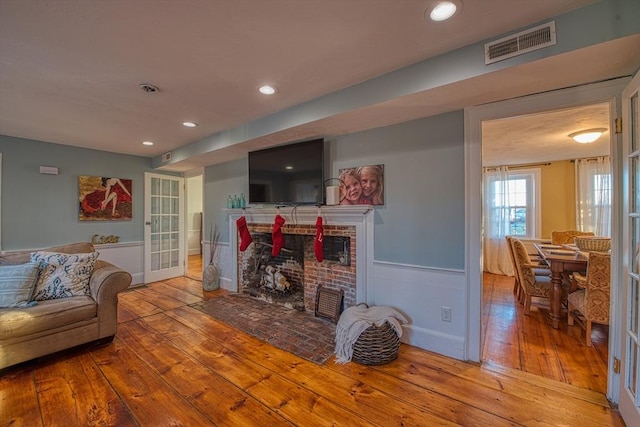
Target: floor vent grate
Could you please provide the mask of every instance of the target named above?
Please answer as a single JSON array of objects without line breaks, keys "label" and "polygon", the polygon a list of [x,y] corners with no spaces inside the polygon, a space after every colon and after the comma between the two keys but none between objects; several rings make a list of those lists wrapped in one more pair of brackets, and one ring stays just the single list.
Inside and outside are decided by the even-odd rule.
[{"label": "floor vent grate", "polygon": [[485,44],[485,63],[486,65],[547,47],[556,44],[556,37],[555,20],[547,23],[507,37]]}]

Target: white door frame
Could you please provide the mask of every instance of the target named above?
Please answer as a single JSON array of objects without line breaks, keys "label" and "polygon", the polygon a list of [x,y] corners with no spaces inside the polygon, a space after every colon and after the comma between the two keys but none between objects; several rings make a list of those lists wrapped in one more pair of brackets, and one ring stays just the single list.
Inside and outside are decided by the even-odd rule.
[{"label": "white door frame", "polygon": [[[634,121],[630,107],[630,99],[635,94],[640,96],[640,72],[637,72],[630,84],[624,90],[622,94],[622,112],[623,168],[624,190],[628,196],[624,198],[624,204],[622,213],[623,223],[623,239],[621,278],[621,286],[619,292],[621,304],[620,316],[621,340],[620,374],[619,391],[619,410],[627,426],[640,425],[640,396],[634,397],[628,390],[626,386],[626,380],[629,368],[627,356],[628,349],[627,332],[629,305],[632,297],[629,293],[631,277],[629,274],[632,269],[630,264],[636,249],[632,247],[631,237],[633,232],[630,226],[630,212],[637,212],[637,208],[631,206],[638,198],[631,195],[634,190],[633,172],[631,166],[631,140],[632,132],[635,131],[638,138],[638,129],[632,129]],[[640,382],[639,367],[636,367],[636,382]],[[633,156],[637,159],[637,147]],[[636,394],[640,387],[636,386]],[[637,127],[638,116],[635,121]]]},{"label": "white door frame", "polygon": [[[466,343],[465,353],[466,359],[477,362],[481,362],[482,288],[482,121],[492,120],[552,110],[606,102],[610,104],[610,115],[613,120],[619,108],[620,94],[631,78],[622,78],[609,81],[523,97],[465,109],[465,178],[466,210],[465,226],[467,308]],[[619,320],[620,301],[617,297],[620,279],[619,269],[611,268],[619,273],[612,276],[612,305],[609,346],[609,357],[607,397],[617,403],[619,375],[613,375],[613,360],[620,357],[620,344],[621,332]],[[612,251],[612,266],[620,265],[621,241],[621,225],[619,220],[621,211],[620,164],[620,145],[612,135],[611,142],[612,172],[614,180],[614,196],[612,210],[612,237],[616,236]],[[613,122],[610,128],[615,129]]]}]

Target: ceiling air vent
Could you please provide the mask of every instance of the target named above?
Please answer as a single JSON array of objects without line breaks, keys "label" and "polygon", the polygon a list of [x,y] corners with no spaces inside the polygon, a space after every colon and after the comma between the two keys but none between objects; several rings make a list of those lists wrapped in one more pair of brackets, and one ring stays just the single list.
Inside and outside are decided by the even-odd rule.
[{"label": "ceiling air vent", "polygon": [[166,162],[170,161],[172,157],[172,153],[171,152],[167,152],[162,155],[162,162]]},{"label": "ceiling air vent", "polygon": [[556,44],[556,37],[555,20],[547,23],[507,37],[485,44],[485,63],[486,65],[550,46]]}]

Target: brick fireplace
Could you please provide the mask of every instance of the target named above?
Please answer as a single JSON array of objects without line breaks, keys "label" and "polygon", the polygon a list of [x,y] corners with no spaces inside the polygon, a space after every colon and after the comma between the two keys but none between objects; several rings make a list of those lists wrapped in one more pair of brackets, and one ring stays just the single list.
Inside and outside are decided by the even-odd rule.
[{"label": "brick fireplace", "polygon": [[[314,312],[316,293],[319,286],[344,291],[344,308],[367,300],[366,277],[371,274],[373,255],[373,209],[369,206],[340,206],[319,208],[299,206],[275,208],[252,208],[227,210],[229,217],[229,229],[232,273],[232,291],[245,293],[263,300],[299,310]],[[271,256],[271,236],[274,218],[277,213],[286,219],[282,230],[285,244],[277,257]],[[324,259],[321,263],[316,260],[313,243],[316,230],[315,223],[319,211],[324,223]],[[239,240],[236,221],[243,213],[254,242],[244,251],[239,250]],[[282,286],[274,286],[273,277],[276,272],[280,275],[277,283],[286,283]],[[282,282],[283,276],[287,282]]]}]

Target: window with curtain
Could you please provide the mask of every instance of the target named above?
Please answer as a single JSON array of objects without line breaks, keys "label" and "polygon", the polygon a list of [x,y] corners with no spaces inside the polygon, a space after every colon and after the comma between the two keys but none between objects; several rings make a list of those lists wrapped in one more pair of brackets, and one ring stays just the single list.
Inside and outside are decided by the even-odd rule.
[{"label": "window with curtain", "polygon": [[540,219],[540,172],[540,168],[511,170],[507,166],[485,170],[484,181],[484,192],[486,196],[484,206],[485,233],[483,254],[484,260],[484,270],[496,274],[514,275],[505,238],[508,235],[524,238],[534,238],[539,227]]},{"label": "window with curtain", "polygon": [[575,161],[576,174],[576,221],[577,229],[581,231],[590,231],[599,236],[610,236],[611,222],[612,180],[610,162],[610,156],[593,159],[581,159]]}]

